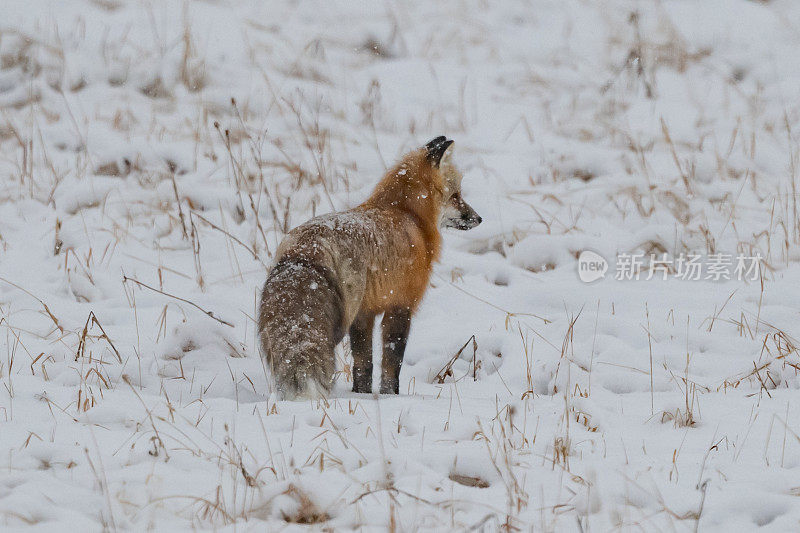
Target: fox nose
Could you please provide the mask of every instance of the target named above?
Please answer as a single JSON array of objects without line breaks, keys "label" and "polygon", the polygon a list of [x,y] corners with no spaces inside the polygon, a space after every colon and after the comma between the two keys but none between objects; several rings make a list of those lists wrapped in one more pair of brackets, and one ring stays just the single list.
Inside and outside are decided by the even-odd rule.
[{"label": "fox nose", "polygon": [[462,220],[469,223],[475,223],[476,226],[482,223],[482,217],[476,213],[472,215],[466,214],[462,215]]}]

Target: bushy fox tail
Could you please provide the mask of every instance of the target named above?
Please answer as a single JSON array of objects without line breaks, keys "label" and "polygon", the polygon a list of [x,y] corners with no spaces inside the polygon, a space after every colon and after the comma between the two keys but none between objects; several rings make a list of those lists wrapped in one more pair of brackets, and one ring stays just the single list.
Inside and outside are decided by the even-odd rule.
[{"label": "bushy fox tail", "polygon": [[267,359],[279,396],[285,400],[308,399],[327,397],[330,391],[335,367],[334,349],[343,336],[342,325],[342,299],[331,271],[326,267],[313,264],[301,259],[284,258],[273,267],[263,288],[259,313],[259,330],[262,353]]}]

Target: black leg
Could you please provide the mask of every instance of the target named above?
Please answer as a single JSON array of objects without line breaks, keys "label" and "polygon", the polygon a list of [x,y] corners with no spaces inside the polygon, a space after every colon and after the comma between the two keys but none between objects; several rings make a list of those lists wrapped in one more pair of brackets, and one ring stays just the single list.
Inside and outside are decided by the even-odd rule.
[{"label": "black leg", "polygon": [[372,372],[373,368],[372,357],[372,343],[374,320],[374,315],[359,315],[351,325],[349,330],[350,342],[353,359],[353,392],[362,393],[372,393]]},{"label": "black leg", "polygon": [[399,394],[399,376],[410,327],[411,313],[410,308],[401,308],[386,312],[382,321],[383,354],[382,359],[382,370],[380,390],[381,394]]}]

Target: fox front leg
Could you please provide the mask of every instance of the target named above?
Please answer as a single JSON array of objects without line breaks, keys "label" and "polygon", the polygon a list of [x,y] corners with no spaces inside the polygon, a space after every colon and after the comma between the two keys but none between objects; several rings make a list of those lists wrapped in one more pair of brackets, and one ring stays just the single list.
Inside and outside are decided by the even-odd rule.
[{"label": "fox front leg", "polygon": [[383,350],[381,383],[380,390],[381,394],[399,394],[399,375],[410,329],[411,313],[410,308],[401,308],[385,312],[382,323]]},{"label": "fox front leg", "polygon": [[375,315],[367,314],[359,314],[351,325],[349,330],[350,342],[353,359],[353,392],[360,393],[372,393],[372,373],[373,369],[372,354],[372,341]]}]

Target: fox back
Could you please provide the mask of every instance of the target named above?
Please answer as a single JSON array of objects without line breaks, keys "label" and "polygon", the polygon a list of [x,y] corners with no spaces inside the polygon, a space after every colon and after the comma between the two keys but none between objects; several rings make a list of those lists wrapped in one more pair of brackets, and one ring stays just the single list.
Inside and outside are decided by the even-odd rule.
[{"label": "fox back", "polygon": [[[440,225],[468,229],[480,223],[480,218],[460,196],[461,175],[444,155],[453,142],[439,136],[424,147],[409,153],[386,174],[367,201],[351,210],[316,217],[292,230],[281,243],[262,291],[259,313],[259,330],[262,352],[267,358],[280,396],[286,399],[324,396],[329,393],[335,368],[334,348],[349,331],[354,351],[354,373],[362,382],[353,390],[371,388],[371,329],[375,316],[384,312],[386,317],[403,316],[402,324],[410,323],[410,316],[418,306],[428,285],[433,264],[438,258],[441,244]],[[400,373],[398,362],[393,381]],[[406,326],[401,345],[405,347]],[[369,363],[364,361],[367,348]]]}]

